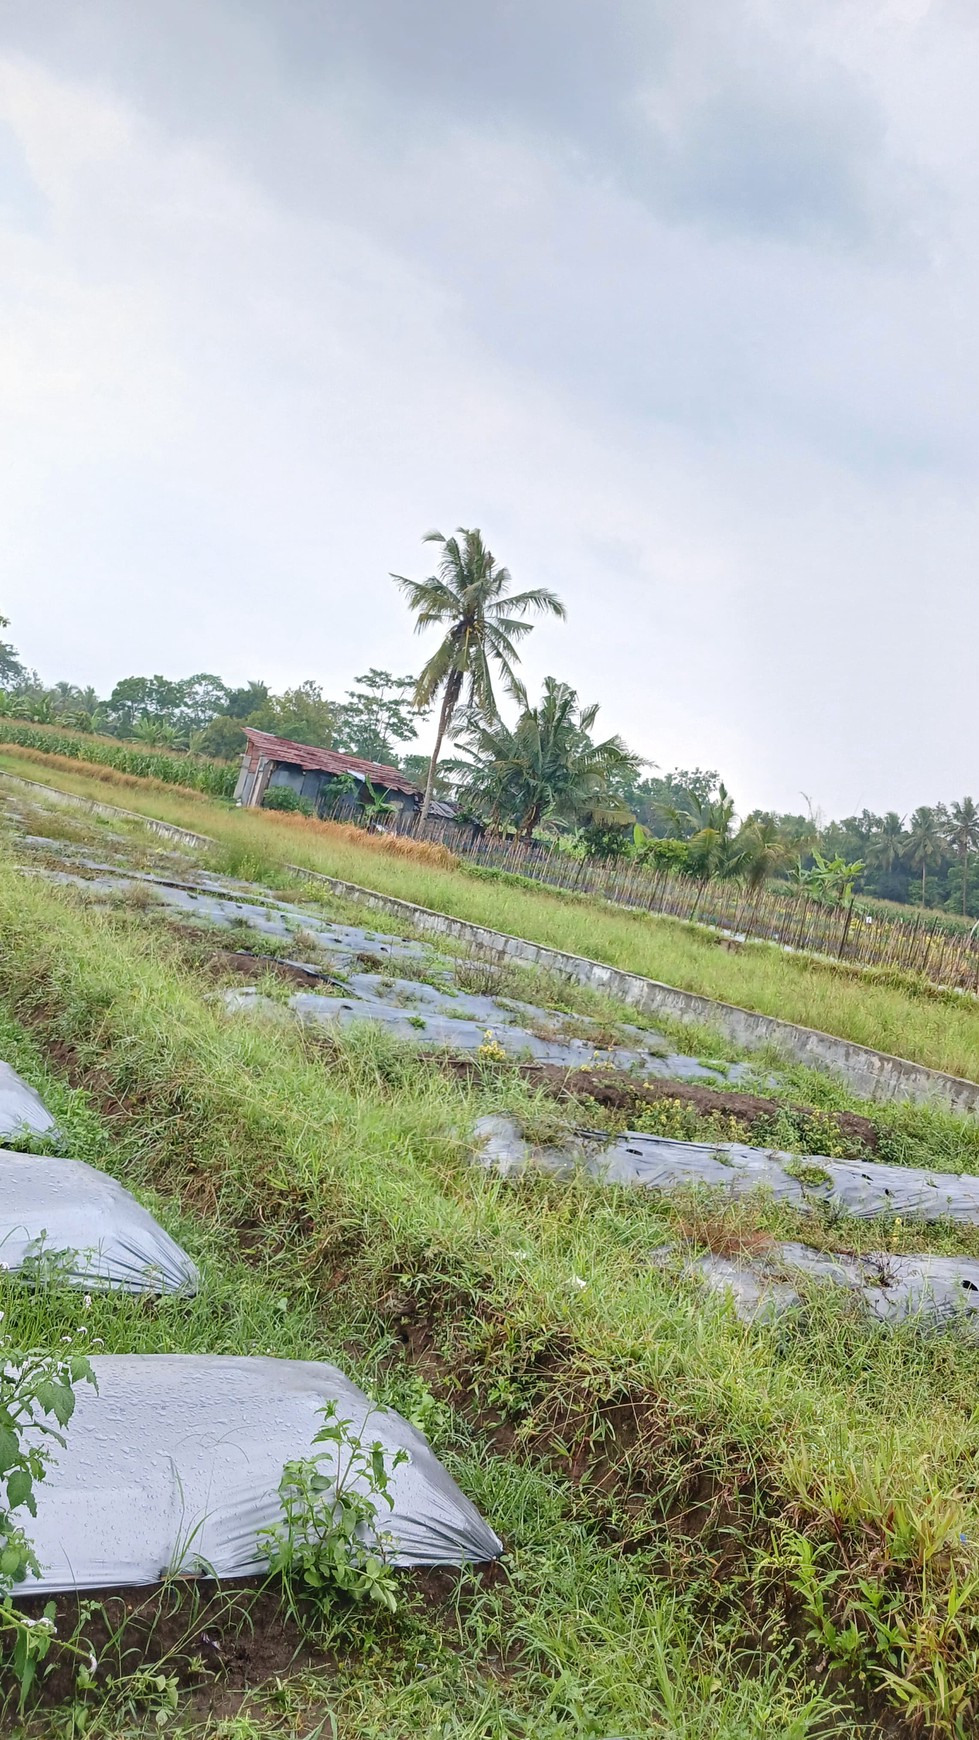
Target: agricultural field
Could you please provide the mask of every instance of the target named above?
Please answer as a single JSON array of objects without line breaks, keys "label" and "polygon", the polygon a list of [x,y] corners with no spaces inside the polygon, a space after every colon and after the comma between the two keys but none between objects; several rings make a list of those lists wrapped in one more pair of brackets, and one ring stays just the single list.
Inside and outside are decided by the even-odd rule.
[{"label": "agricultural field", "polygon": [[851,968],[756,941],[733,951],[725,939],[695,925],[617,908],[595,898],[552,893],[539,886],[498,878],[455,861],[447,851],[275,812],[244,811],[187,790],[109,770],[88,769],[41,752],[0,745],[0,770],[144,813],[211,836],[217,843],[213,861],[223,870],[287,888],[296,884],[286,867],[292,863],[484,925],[608,963],[713,998],[812,1027],[971,1080],[979,1080],[979,999],[893,970]]},{"label": "agricultural field", "polygon": [[[971,1005],[818,971],[769,949],[730,954],[688,929],[462,874],[445,855],[399,854],[341,831],[232,809],[133,779],[100,780],[3,751],[0,767],[210,834],[212,849],[175,847],[133,822],[63,808],[0,779],[0,1057],[34,1090],[56,1123],[7,1146],[85,1162],[130,1192],[195,1268],[196,1290],[144,1292],[81,1286],[64,1261],[34,1262],[0,1272],[6,1351],[70,1363],[155,1354],[327,1362],[418,1431],[502,1551],[477,1564],[369,1570],[335,1530],[317,1557],[297,1535],[248,1578],[188,1576],[186,1559],[135,1585],[31,1596],[22,1581],[5,1613],[4,1732],[105,1737],[165,1732],[224,1740],[407,1740],[721,1740],[974,1734],[979,1716],[979,1509],[975,1483],[979,1349],[969,1310],[884,1316],[858,1288],[794,1276],[792,1306],[739,1315],[708,1264],[775,1265],[785,1243],[874,1266],[882,1296],[910,1256],[968,1272],[979,1260],[979,1217],[849,1210],[828,1186],[845,1169],[905,1178],[979,1173],[979,1123],[933,1107],[858,1103],[832,1080],[764,1056],[741,1057],[710,1033],[643,1024],[632,1011],[531,968],[501,968],[372,919],[287,870],[293,862],[869,1042],[958,1073],[979,1075],[979,1015]],[[610,1184],[598,1168],[533,1163],[574,1149],[583,1128],[600,1150],[624,1137],[730,1154],[731,1186]],[[36,1481],[43,1535],[45,1492],[72,1469],[73,1432],[97,1430],[99,1402],[80,1362],[68,1373],[77,1402]],[[736,1144],[784,1156],[787,1193],[736,1190]],[[489,1164],[476,1127],[503,1117],[520,1135],[529,1163],[511,1170]],[[364,1474],[379,1511],[395,1468]],[[24,1506],[11,1512],[30,1541],[33,1519]]]}]

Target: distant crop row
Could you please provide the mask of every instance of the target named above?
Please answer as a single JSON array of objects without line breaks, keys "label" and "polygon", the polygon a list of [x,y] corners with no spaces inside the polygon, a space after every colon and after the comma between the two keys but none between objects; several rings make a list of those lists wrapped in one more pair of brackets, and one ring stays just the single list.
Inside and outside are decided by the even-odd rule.
[{"label": "distant crop row", "polygon": [[124,743],[61,729],[20,722],[8,717],[0,717],[0,741],[47,753],[60,755],[84,763],[109,767],[138,778],[151,778],[199,791],[211,797],[228,798],[233,797],[237,776],[237,766],[187,754],[175,754],[160,750],[131,747]]}]

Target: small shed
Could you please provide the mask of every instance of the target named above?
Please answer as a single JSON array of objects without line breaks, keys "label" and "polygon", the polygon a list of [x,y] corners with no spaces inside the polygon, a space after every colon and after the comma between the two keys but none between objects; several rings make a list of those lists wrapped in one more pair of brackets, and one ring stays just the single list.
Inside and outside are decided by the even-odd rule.
[{"label": "small shed", "polygon": [[236,801],[246,807],[260,807],[268,789],[287,788],[311,803],[317,815],[354,814],[372,795],[381,797],[400,813],[411,814],[419,810],[424,792],[396,768],[334,751],[316,748],[247,727],[243,728],[247,743],[235,794]]}]

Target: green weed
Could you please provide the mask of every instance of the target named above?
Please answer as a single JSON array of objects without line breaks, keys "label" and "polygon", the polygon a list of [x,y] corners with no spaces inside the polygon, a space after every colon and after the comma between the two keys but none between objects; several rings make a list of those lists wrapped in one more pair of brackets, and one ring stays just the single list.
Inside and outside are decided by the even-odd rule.
[{"label": "green weed", "polygon": [[265,1534],[262,1543],[268,1554],[271,1573],[281,1580],[292,1617],[302,1620],[300,1594],[317,1606],[340,1592],[357,1600],[371,1599],[393,1613],[397,1608],[396,1581],[388,1560],[386,1536],[378,1521],[382,1505],[392,1509],[391,1476],[408,1458],[407,1450],[399,1450],[389,1460],[380,1441],[367,1443],[352,1431],[352,1421],[340,1419],[335,1402],[323,1407],[323,1423],[312,1443],[331,1448],[285,1466],[279,1490],[283,1519]]}]

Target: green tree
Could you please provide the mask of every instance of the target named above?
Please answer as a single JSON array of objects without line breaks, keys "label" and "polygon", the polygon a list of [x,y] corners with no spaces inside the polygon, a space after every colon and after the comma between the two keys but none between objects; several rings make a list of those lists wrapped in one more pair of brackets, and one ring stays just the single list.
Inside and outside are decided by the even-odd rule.
[{"label": "green tree", "polygon": [[199,731],[197,742],[198,752],[215,758],[230,760],[241,754],[246,746],[242,726],[247,723],[272,731],[274,725],[265,722],[273,716],[272,698],[266,684],[258,680],[253,680],[241,687],[230,689],[224,687],[224,703],[220,711],[213,715]]},{"label": "green tree", "polygon": [[688,841],[671,838],[660,838],[650,835],[642,846],[638,854],[642,863],[653,867],[658,870],[664,869],[679,874],[691,874],[690,853]]},{"label": "green tree", "polygon": [[653,835],[662,836],[667,825],[664,814],[666,809],[683,807],[693,798],[705,803],[716,795],[720,777],[715,770],[690,769],[677,769],[662,775],[649,775],[634,781],[627,794],[628,803],[642,826]]},{"label": "green tree", "polygon": [[830,822],[822,831],[820,849],[827,860],[841,859],[845,862],[858,861],[866,863],[871,841],[880,830],[884,821],[882,817],[864,809],[859,816],[851,816],[839,822]]},{"label": "green tree", "polygon": [[239,688],[229,689],[226,694],[226,703],[219,716],[245,721],[269,700],[269,689],[263,681],[253,680]]},{"label": "green tree", "polygon": [[220,678],[211,673],[201,672],[184,679],[168,679],[159,674],[149,677],[132,676],[119,681],[99,711],[109,730],[122,737],[136,735],[141,722],[148,722],[142,740],[151,741],[147,733],[151,727],[175,733],[178,738],[203,729],[227,707],[228,691]]},{"label": "green tree", "polygon": [[320,686],[310,679],[278,696],[272,695],[246,721],[250,726],[313,747],[330,748],[334,739],[334,705],[324,697]]},{"label": "green tree", "polygon": [[386,671],[373,668],[355,679],[356,687],[347,692],[346,701],[335,707],[335,746],[344,752],[385,764],[391,764],[399,752],[397,745],[411,741],[417,734],[414,719],[413,696],[416,684],[412,677],[396,678]]},{"label": "green tree", "polygon": [[219,759],[231,760],[244,752],[245,741],[241,719],[228,715],[218,715],[199,735],[199,753]]},{"label": "green tree", "polygon": [[221,679],[212,673],[201,672],[186,679],[180,685],[183,691],[179,704],[167,721],[179,731],[187,734],[205,729],[212,720],[227,710],[229,692]]},{"label": "green tree", "polygon": [[630,753],[617,735],[596,743],[591,736],[599,706],[579,708],[577,694],[569,685],[546,677],[541,702],[532,708],[524,689],[513,679],[513,692],[522,709],[512,730],[498,719],[486,724],[473,714],[463,738],[468,757],[453,764],[463,802],[487,815],[495,823],[512,825],[527,840],[543,820],[600,822],[623,811],[618,791],[623,781],[634,777],[641,760]]},{"label": "green tree", "polygon": [[[402,757],[401,768],[406,777],[424,790],[430,766],[430,756],[421,754],[413,754]],[[433,789],[433,799],[447,798],[451,791],[451,782],[442,765],[437,769]]]},{"label": "green tree", "polygon": [[972,797],[966,796],[959,802],[953,802],[950,811],[950,841],[957,853],[961,875],[962,901],[962,914],[966,916],[969,890],[968,861],[970,850],[979,846],[979,809]]},{"label": "green tree", "polygon": [[183,701],[185,686],[181,683],[158,675],[151,677],[130,676],[117,682],[102,709],[108,729],[115,735],[126,737],[133,735],[138,722],[144,719],[159,722],[172,719]]},{"label": "green tree", "polygon": [[756,826],[773,839],[778,838],[788,849],[788,856],[808,855],[820,842],[820,829],[818,819],[813,815],[782,813],[757,809],[751,812],[742,822],[742,829]]},{"label": "green tree", "polygon": [[687,841],[690,847],[689,862],[693,872],[704,877],[731,875],[736,871],[734,802],[722,781],[717,787],[716,794],[700,796],[688,789],[681,789],[673,800],[662,804],[661,813],[670,837]]},{"label": "green tree", "polygon": [[[0,686],[8,687],[17,684],[25,676],[25,670],[12,644],[0,640]],[[9,620],[0,614],[0,628],[9,628]]]},{"label": "green tree", "polygon": [[941,864],[944,854],[945,840],[941,823],[941,818],[935,807],[919,806],[912,815],[907,840],[907,858],[911,868],[921,872],[921,908],[926,906],[926,885],[929,868]]},{"label": "green tree", "polygon": [[81,691],[77,686],[65,681],[58,681],[49,689],[48,695],[55,717],[59,719],[64,718],[66,714],[81,707]]},{"label": "green tree", "polygon": [[489,725],[499,717],[493,685],[493,666],[501,673],[512,695],[522,695],[514,668],[519,659],[517,644],[533,627],[524,619],[529,611],[546,612],[563,619],[566,609],[554,593],[542,587],[512,594],[509,570],[497,564],[478,529],[459,528],[452,538],[433,531],[422,540],[442,546],[437,574],[421,582],[392,574],[416,615],[416,633],[432,627],[447,627],[443,640],[424,667],[416,684],[414,699],[417,710],[426,711],[440,693],[442,699],[421,812],[424,821],[431,803],[440,753],[466,685],[468,710]]}]

